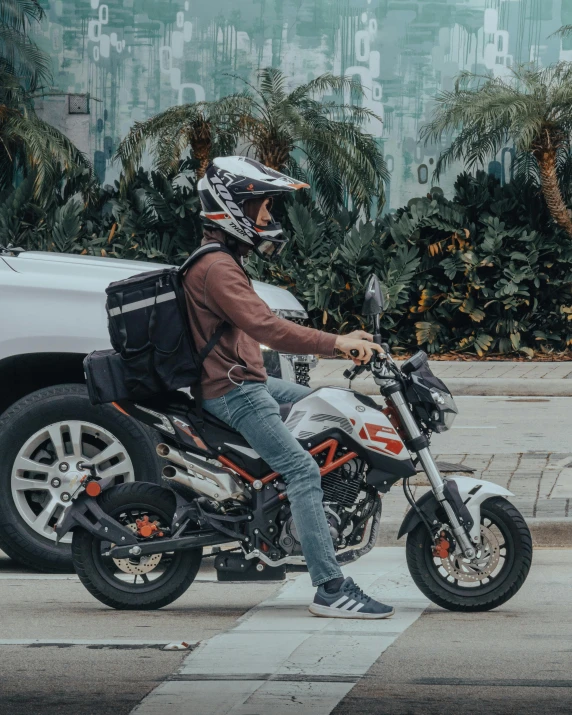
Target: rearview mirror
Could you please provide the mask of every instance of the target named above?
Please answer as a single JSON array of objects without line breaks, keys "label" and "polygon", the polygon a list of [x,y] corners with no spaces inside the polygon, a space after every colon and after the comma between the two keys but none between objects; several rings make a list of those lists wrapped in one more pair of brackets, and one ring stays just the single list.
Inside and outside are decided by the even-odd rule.
[{"label": "rearview mirror", "polygon": [[364,301],[362,309],[362,315],[369,316],[379,315],[380,313],[385,311],[387,304],[386,296],[377,276],[374,273],[367,282]]}]

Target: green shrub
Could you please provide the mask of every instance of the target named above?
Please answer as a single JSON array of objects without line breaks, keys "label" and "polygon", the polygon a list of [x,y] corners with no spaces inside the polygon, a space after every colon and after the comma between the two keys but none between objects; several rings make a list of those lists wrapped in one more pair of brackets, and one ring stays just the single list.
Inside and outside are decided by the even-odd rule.
[{"label": "green shrub", "polygon": [[533,353],[534,349],[562,349],[572,343],[572,280],[572,244],[562,229],[554,229],[535,184],[519,178],[504,187],[484,172],[476,175],[460,174],[455,185],[455,195],[452,202],[438,195],[411,200],[407,206],[375,223],[360,223],[355,215],[344,213],[328,219],[299,200],[288,208],[287,213],[291,243],[277,263],[267,265],[255,260],[249,265],[253,275],[291,289],[308,307],[313,325],[332,330],[347,330],[365,325],[360,313],[364,284],[373,271],[386,283],[391,303],[381,323],[392,344],[405,350],[420,346],[430,352],[469,351],[482,355],[488,351]]},{"label": "green shrub", "polygon": [[[290,240],[279,259],[271,264],[252,256],[247,267],[251,276],[289,289],[306,306],[313,326],[337,333],[369,327],[361,312],[365,283],[374,271],[387,286],[389,306],[382,318],[382,332],[396,349],[411,350],[419,346],[432,353],[453,351],[506,353],[562,350],[572,344],[572,244],[564,231],[554,226],[535,182],[518,177],[505,187],[482,171],[475,176],[464,173],[457,180],[452,201],[436,194],[412,200],[405,207],[372,223],[347,210],[326,217],[302,192],[276,209]],[[179,264],[200,243],[202,231],[193,162],[181,162],[177,175],[167,180],[161,173],[139,171],[122,196],[118,187],[84,187],[90,176],[69,175],[54,190],[51,202],[42,208],[34,204],[32,176],[9,195],[0,196],[0,243],[18,245],[28,249],[60,251]],[[86,206],[79,200],[80,193],[92,197]]]}]

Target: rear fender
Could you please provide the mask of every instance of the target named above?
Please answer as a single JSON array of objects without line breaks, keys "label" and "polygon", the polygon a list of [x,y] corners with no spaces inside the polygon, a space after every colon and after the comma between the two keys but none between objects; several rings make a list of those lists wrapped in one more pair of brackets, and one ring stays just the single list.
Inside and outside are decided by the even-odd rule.
[{"label": "rear fender", "polygon": [[[494,483],[463,476],[453,476],[443,479],[447,482],[454,481],[457,485],[459,493],[471,516],[473,525],[469,533],[473,540],[480,535],[480,520],[481,504],[488,499],[495,496],[509,497],[514,495],[506,489]],[[432,491],[428,491],[416,503],[431,525],[437,519],[436,515],[439,505]],[[398,534],[398,539],[414,529],[422,521],[414,509],[410,509],[405,517]]]},{"label": "rear fender", "polygon": [[[96,498],[90,496],[83,490],[66,510],[54,528],[58,541],[66,534],[79,527],[84,529],[101,540],[106,540],[124,545],[137,543],[137,538],[134,532],[122,525],[103,511]],[[114,486],[115,477],[110,477],[98,481],[103,490]]]}]

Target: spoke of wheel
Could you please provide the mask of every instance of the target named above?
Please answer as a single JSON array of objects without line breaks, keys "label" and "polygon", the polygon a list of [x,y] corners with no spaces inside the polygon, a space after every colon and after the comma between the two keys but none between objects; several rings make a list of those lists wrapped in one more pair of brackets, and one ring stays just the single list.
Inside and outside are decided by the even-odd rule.
[{"label": "spoke of wheel", "polygon": [[98,477],[105,478],[113,476],[117,476],[125,474],[130,471],[127,464],[123,461],[106,469],[102,470],[98,472]]},{"label": "spoke of wheel", "polygon": [[[97,466],[115,457],[123,457],[125,460],[125,453],[121,445],[115,442],[106,447],[103,451],[93,457],[91,460]],[[107,477],[107,471],[106,474]]]},{"label": "spoke of wheel", "polygon": [[77,458],[83,458],[84,456],[83,452],[82,437],[82,427],[81,423],[77,422],[73,422],[66,426],[69,432],[69,434],[73,452],[73,456]]},{"label": "spoke of wheel", "polygon": [[43,481],[17,476],[12,476],[12,487],[17,491],[42,490],[49,490],[50,486],[47,481]]},{"label": "spoke of wheel", "polygon": [[57,456],[58,461],[64,461],[67,455],[65,453],[64,444],[60,425],[50,425],[47,429],[49,436]]},{"label": "spoke of wheel", "polygon": [[147,574],[143,573],[145,574],[141,574],[141,577],[144,583],[148,584],[149,583],[149,579],[147,575]]},{"label": "spoke of wheel", "polygon": [[36,518],[34,522],[34,527],[43,532],[45,532],[49,522],[59,505],[59,501],[55,499],[51,499],[46,506],[42,511]]},{"label": "spoke of wheel", "polygon": [[54,475],[56,471],[51,465],[46,465],[24,456],[18,455],[14,461],[13,470],[16,471],[24,471],[35,472],[45,474],[49,477]]}]

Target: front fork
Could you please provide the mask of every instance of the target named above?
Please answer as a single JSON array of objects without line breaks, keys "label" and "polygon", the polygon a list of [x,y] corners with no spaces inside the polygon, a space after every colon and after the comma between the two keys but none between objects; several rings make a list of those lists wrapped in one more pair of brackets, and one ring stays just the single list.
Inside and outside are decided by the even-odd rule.
[{"label": "front fork", "polygon": [[[420,446],[420,448],[414,448],[417,454],[431,485],[436,498],[445,511],[454,534],[466,558],[471,559],[475,557],[476,553],[471,541],[465,529],[460,523],[454,510],[447,500],[444,491],[445,484],[428,446]],[[421,445],[423,441],[427,444],[426,439],[419,428],[400,389],[398,384],[394,381],[393,385],[386,384],[384,394],[391,402],[398,413],[402,425],[410,441]]]}]

